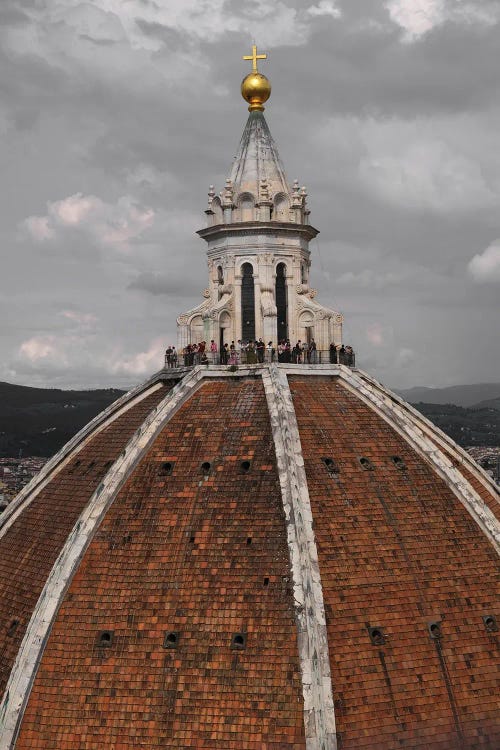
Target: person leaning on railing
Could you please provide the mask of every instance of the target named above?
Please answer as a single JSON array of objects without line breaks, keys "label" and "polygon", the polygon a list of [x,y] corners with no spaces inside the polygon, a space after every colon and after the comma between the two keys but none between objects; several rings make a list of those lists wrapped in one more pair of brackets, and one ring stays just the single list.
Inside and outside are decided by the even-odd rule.
[{"label": "person leaning on railing", "polygon": [[210,343],[211,360],[213,364],[216,364],[217,358],[217,345],[213,339],[212,339]]},{"label": "person leaning on railing", "polygon": [[[236,344],[233,340],[230,347],[226,342],[219,353],[219,361],[221,365],[252,364],[267,362],[272,363],[278,361],[279,363],[310,364],[326,363],[346,365],[351,367],[355,365],[355,352],[351,346],[343,345],[337,346],[333,341],[327,350],[318,350],[315,340],[311,339],[309,343],[299,341],[292,347],[288,339],[280,340],[276,349],[271,340],[266,344],[260,339],[256,341],[245,342],[238,340]],[[189,367],[199,364],[217,364],[217,346],[212,339],[208,348],[205,341],[186,345],[182,351],[183,365]],[[178,367],[178,355],[175,347],[169,346],[166,350],[164,368]]]},{"label": "person leaning on railing", "polygon": [[343,343],[339,348],[333,341],[329,348],[329,359],[330,363],[336,363],[349,366],[354,366],[355,355],[352,347],[348,345],[344,346]]}]

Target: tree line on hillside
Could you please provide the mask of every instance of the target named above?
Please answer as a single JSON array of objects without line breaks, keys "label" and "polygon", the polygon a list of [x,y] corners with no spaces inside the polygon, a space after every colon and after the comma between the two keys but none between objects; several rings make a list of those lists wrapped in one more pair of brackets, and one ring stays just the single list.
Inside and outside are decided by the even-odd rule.
[{"label": "tree line on hillside", "polygon": [[58,389],[39,389],[5,383],[0,383],[0,457],[36,456],[49,457],[55,453],[83,427],[99,413],[121,396],[124,392],[117,389],[106,389],[87,391],[66,391]]},{"label": "tree line on hillside", "polygon": [[417,403],[412,405],[463,448],[477,445],[500,446],[500,409],[486,407],[480,408],[467,408],[448,404],[444,405],[440,404]]},{"label": "tree line on hillside", "polygon": [[[0,383],[0,457],[36,456],[49,457],[59,450],[69,439],[99,413],[125,392],[117,389],[106,389],[86,391],[67,391],[56,389],[41,389]],[[468,408],[447,404],[416,403],[415,407],[460,445],[464,447],[479,445],[500,446],[500,408],[489,407]]]}]

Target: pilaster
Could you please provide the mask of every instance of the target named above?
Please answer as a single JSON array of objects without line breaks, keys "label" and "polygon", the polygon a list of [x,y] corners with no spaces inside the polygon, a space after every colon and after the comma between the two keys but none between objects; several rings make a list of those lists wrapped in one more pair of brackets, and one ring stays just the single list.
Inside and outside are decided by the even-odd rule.
[{"label": "pilaster", "polygon": [[255,309],[255,336],[256,340],[262,337],[264,332],[263,329],[263,320],[261,298],[261,290],[260,275],[259,270],[254,276],[254,287]]},{"label": "pilaster", "polygon": [[288,317],[288,337],[293,347],[297,340],[298,328],[298,317],[299,313],[297,305],[296,285],[293,270],[291,273],[287,273],[286,279],[287,293]]},{"label": "pilaster", "polygon": [[242,338],[242,279],[241,275],[235,273],[234,280],[234,289],[235,307],[233,321],[233,334],[232,338],[235,342]]}]

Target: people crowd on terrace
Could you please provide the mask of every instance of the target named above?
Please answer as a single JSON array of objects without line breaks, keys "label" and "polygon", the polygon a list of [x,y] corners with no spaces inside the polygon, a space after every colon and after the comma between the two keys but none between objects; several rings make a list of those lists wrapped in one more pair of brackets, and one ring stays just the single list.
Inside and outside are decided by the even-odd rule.
[{"label": "people crowd on terrace", "polygon": [[[266,344],[261,338],[255,341],[251,340],[247,342],[239,340],[230,344],[226,343],[219,352],[215,341],[211,340],[210,345],[205,341],[185,346],[182,352],[182,363],[186,366],[215,364],[230,365],[268,363],[274,362],[300,364],[311,364],[328,363],[353,366],[355,362],[354,352],[351,346],[337,345],[332,341],[327,352],[318,350],[313,338],[308,343],[298,340],[293,347],[288,339],[281,340],[276,347],[271,340]],[[177,367],[179,358],[175,346],[170,346],[166,349],[165,358],[165,367],[170,368]]]}]

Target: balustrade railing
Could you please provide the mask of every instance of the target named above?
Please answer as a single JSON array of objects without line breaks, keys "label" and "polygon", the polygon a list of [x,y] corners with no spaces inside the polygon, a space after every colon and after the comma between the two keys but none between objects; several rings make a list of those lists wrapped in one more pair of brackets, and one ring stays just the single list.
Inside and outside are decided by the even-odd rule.
[{"label": "balustrade railing", "polygon": [[188,352],[176,354],[166,354],[164,365],[166,369],[178,367],[190,367],[198,365],[220,365],[235,366],[253,364],[281,363],[311,365],[324,364],[339,364],[355,367],[355,352],[341,349],[336,351],[324,350],[303,351],[298,354],[292,350],[280,352],[266,348],[263,352],[259,351],[237,350],[227,352]]}]

